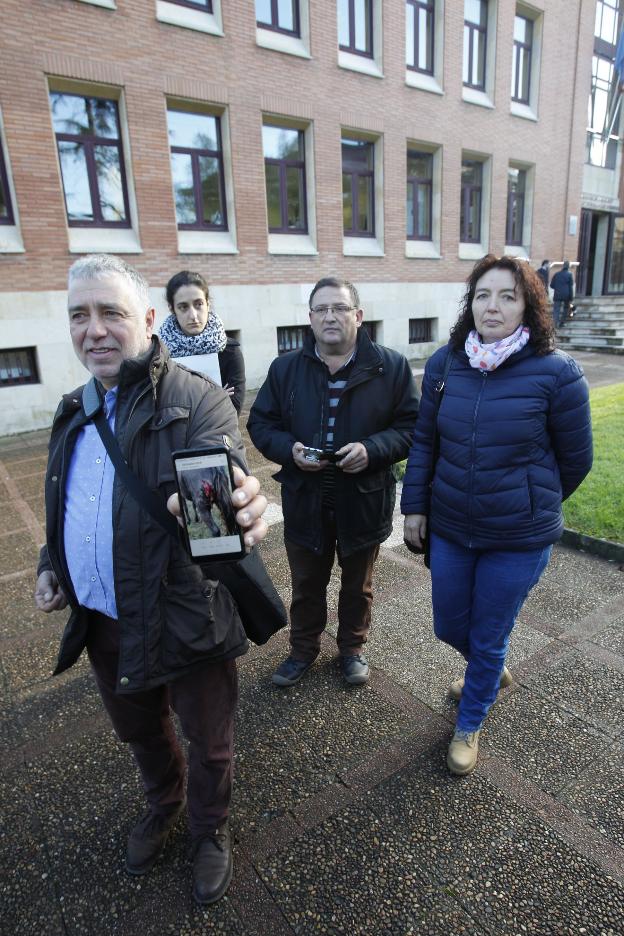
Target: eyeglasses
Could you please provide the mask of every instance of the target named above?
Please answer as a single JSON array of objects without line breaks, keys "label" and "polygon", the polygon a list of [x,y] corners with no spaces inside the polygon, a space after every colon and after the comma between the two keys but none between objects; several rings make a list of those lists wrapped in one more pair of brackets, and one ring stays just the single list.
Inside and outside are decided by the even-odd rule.
[{"label": "eyeglasses", "polygon": [[314,308],[310,311],[323,318],[331,311],[338,317],[346,315],[349,311],[354,311],[356,307],[350,307],[343,304],[339,304],[335,305],[325,305]]}]

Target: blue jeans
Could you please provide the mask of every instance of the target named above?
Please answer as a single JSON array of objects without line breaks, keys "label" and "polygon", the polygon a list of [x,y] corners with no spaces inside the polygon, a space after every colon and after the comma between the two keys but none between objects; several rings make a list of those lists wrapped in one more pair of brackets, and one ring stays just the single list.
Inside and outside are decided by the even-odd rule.
[{"label": "blue jeans", "polygon": [[462,653],[467,662],[465,681],[457,716],[457,729],[471,732],[479,729],[496,697],[512,630],[517,616],[530,591],[538,581],[550,558],[553,546],[526,551],[480,550],[470,549],[431,534],[431,562],[434,626],[436,636]]},{"label": "blue jeans", "polygon": [[555,327],[560,327],[566,320],[568,316],[570,302],[567,300],[553,300],[553,316]]}]

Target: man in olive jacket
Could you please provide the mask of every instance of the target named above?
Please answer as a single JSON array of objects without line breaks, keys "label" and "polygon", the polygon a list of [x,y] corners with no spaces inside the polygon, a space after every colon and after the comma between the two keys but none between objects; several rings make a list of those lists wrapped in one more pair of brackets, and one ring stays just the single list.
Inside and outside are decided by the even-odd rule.
[{"label": "man in olive jacket", "polygon": [[352,685],[367,682],[370,668],[362,652],[370,627],[373,567],[382,541],[390,535],[396,487],[391,465],[407,456],[418,411],[417,392],[408,362],[401,354],[373,343],[361,327],[363,315],[356,287],[342,279],[324,278],[316,284],[309,299],[311,328],[302,349],[276,358],[250,412],[248,430],[256,448],[282,468],[274,477],[281,483],[285,542],[292,579],[290,654],[273,674],[274,684],[289,687],[298,682],[317,657],[327,620],[326,592],[336,552],[341,569],[337,640],[343,677]]},{"label": "man in olive jacket", "polygon": [[[232,597],[222,585],[206,580],[182,547],[134,500],[115,471],[96,428],[85,413],[81,388],[63,398],[52,426],[45,488],[47,541],[41,552],[35,598],[38,608],[48,613],[70,605],[71,611],[61,645],[56,673],[69,668],[86,648],[105,707],[120,740],[128,742],[141,773],[149,809],[129,835],[125,868],[136,876],[148,871],[162,852],[170,829],[185,805],[185,785],[194,854],[194,897],[201,905],[216,901],[226,891],[233,873],[227,821],[232,782],[233,720],[237,697],[236,657],[247,650],[247,640]],[[261,515],[266,506],[256,479],[244,476],[245,460],[234,408],[223,389],[172,362],[166,349],[152,333],[155,314],[144,278],[119,258],[94,255],[80,259],[70,268],[68,301],[71,338],[78,358],[92,374],[104,414],[131,470],[178,515],[171,451],[229,445],[238,464],[237,489],[231,497],[248,545],[261,540],[267,530]],[[188,784],[184,759],[170,718],[170,705],[178,715],[189,744]]]}]

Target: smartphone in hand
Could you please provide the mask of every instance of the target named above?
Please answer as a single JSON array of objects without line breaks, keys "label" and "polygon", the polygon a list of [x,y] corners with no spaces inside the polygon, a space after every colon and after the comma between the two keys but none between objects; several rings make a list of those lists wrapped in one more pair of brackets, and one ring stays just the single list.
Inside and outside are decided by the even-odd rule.
[{"label": "smartphone in hand", "polygon": [[234,484],[230,451],[225,448],[216,447],[202,450],[180,450],[172,453],[187,549],[192,559],[196,562],[239,559],[246,555],[242,531],[235,519],[236,511],[231,500]]}]

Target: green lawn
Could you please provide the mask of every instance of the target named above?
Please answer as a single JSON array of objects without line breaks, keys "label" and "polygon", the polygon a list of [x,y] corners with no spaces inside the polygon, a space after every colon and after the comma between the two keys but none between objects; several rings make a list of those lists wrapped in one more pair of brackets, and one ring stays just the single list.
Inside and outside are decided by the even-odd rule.
[{"label": "green lawn", "polygon": [[564,504],[565,525],[582,533],[624,543],[624,382],[613,385],[595,388],[590,391],[590,398],[594,438],[594,463],[592,471],[577,491]]},{"label": "green lawn", "polygon": [[[624,543],[624,383],[591,389],[590,394],[594,439],[594,463],[592,471],[577,491],[564,504],[565,526],[585,534]],[[394,466],[398,480],[402,479],[405,471],[405,461]]]}]

